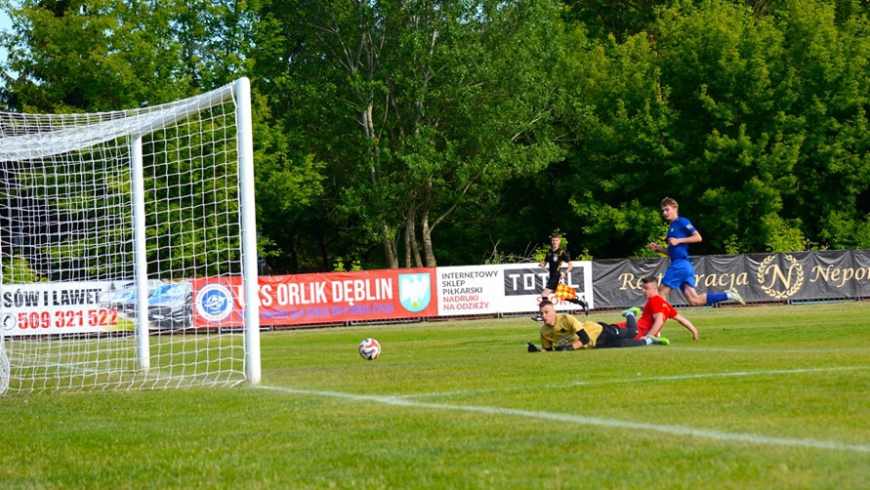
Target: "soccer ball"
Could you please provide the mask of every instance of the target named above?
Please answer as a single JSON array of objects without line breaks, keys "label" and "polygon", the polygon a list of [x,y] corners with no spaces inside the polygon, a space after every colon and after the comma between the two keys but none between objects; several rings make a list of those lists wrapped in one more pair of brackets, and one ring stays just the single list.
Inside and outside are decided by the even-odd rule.
[{"label": "soccer ball", "polygon": [[367,338],[360,342],[358,349],[359,353],[361,357],[367,360],[373,360],[377,359],[381,351],[381,347],[377,340],[371,338]]}]

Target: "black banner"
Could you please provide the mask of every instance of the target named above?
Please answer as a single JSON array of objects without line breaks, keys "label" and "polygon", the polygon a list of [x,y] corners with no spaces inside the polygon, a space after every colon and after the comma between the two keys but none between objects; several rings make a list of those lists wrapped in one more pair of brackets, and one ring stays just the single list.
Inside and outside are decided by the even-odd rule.
[{"label": "black banner", "polygon": [[[737,291],[749,302],[799,302],[870,298],[870,250],[847,250],[794,253],[698,256],[691,258],[695,267],[696,289],[699,293]],[[623,308],[644,303],[640,281],[645,276],[654,276],[661,280],[669,264],[669,259],[625,259],[592,261],[594,305],[598,309]],[[671,292],[668,301],[675,306],[689,306],[681,292]]]},{"label": "black banner", "polygon": [[[533,267],[517,268],[505,269],[504,274],[504,297],[521,296],[528,296],[529,294],[540,295],[546,286],[549,275],[548,268]],[[567,273],[564,282],[569,286],[577,290],[578,294],[582,296],[584,292],[585,276],[585,269],[582,267],[574,267],[571,272]],[[563,268],[562,273],[567,269]]]}]

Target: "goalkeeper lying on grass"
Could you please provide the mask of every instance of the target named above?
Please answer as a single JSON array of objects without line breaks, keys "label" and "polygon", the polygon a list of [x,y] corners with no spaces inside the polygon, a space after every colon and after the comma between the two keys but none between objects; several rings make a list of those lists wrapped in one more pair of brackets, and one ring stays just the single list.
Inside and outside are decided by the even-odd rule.
[{"label": "goalkeeper lying on grass", "polygon": [[654,344],[665,345],[670,343],[666,338],[647,337],[639,339],[635,339],[638,333],[635,316],[636,310],[627,310],[624,314],[626,318],[626,327],[621,327],[601,322],[582,322],[572,315],[564,314],[557,314],[554,306],[549,300],[542,300],[539,306],[544,325],[540,329],[541,350],[532,343],[528,344],[528,352],[576,350],[596,348],[629,347],[641,346]]}]

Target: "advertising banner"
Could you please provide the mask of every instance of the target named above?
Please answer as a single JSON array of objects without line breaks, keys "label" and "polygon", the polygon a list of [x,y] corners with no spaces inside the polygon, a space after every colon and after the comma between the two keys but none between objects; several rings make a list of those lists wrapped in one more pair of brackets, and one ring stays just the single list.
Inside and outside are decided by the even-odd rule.
[{"label": "advertising banner", "polygon": [[[596,307],[601,309],[626,308],[635,305],[642,306],[645,302],[641,289],[641,278],[648,276],[654,276],[660,280],[667,268],[668,263],[667,259],[661,258],[651,259],[617,259],[592,261],[593,284]],[[669,296],[669,303],[676,299],[677,294]]]},{"label": "advertising banner", "polygon": [[498,314],[501,302],[502,290],[502,265],[450,267],[437,267],[437,284],[438,316],[444,316]]},{"label": "advertising banner", "polygon": [[[870,297],[870,250],[851,251],[821,251],[778,254],[762,254],[698,256],[691,258],[695,268],[696,289],[699,293],[737,291],[750,303],[823,301],[865,298]],[[605,309],[626,307],[643,304],[644,299],[641,293],[640,278],[650,275],[661,279],[670,263],[667,258],[654,259],[627,259],[595,261],[593,267],[596,306]],[[667,300],[675,306],[687,306],[688,302],[680,291],[673,291]]]},{"label": "advertising banner", "polygon": [[[436,270],[432,268],[396,269],[337,273],[264,276],[259,278],[260,325],[281,326],[326,323],[344,323],[437,316],[437,302],[434,296]],[[233,327],[243,325],[245,306],[241,300],[241,283],[238,277],[200,279],[192,281],[194,293],[194,324],[198,327]]]},{"label": "advertising banner", "polygon": [[2,285],[2,328],[5,335],[52,334],[84,333],[133,328],[133,324],[129,322],[119,322],[119,313],[116,306],[100,300],[106,298],[111,282],[72,282],[68,283],[35,283]]},{"label": "advertising banner", "polygon": [[[259,277],[260,325],[267,326],[334,324],[442,317],[534,313],[548,276],[547,270],[530,263],[363,271],[334,273],[267,276]],[[696,290],[700,293],[736,290],[750,303],[827,301],[870,298],[870,250],[854,250],[767,254],[694,256]],[[0,327],[5,336],[97,332],[133,329],[138,306],[132,280],[58,283],[6,284],[0,292]],[[148,318],[151,328],[238,327],[243,325],[245,305],[240,294],[241,282],[239,277],[220,277],[178,282],[148,281]],[[593,310],[620,309],[644,304],[640,280],[647,275],[662,278],[670,262],[664,258],[575,261],[565,281]],[[578,305],[550,296],[559,311],[578,311]],[[670,293],[668,301],[678,308],[689,305],[679,290]]]},{"label": "advertising banner", "polygon": [[[503,280],[503,289],[498,311],[505,313],[536,312],[538,300],[546,285],[548,274],[547,268],[538,267],[537,264],[503,264],[502,268]],[[595,299],[592,290],[593,285],[592,276],[592,263],[588,261],[574,261],[572,271],[565,277],[565,284],[575,289],[579,298],[584,298],[590,309],[595,308]],[[578,305],[560,300],[551,295],[551,299],[558,310],[578,310]]]}]

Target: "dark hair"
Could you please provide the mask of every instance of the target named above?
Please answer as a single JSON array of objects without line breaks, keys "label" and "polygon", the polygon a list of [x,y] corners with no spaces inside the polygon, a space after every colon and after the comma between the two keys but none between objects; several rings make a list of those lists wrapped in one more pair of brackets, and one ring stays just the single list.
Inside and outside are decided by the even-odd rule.
[{"label": "dark hair", "polygon": [[552,302],[547,299],[543,299],[539,304],[539,310],[541,309],[545,306],[552,306],[553,304]]},{"label": "dark hair", "polygon": [[658,279],[656,277],[652,276],[646,276],[641,279],[641,283],[643,284],[654,283],[658,283]]}]

